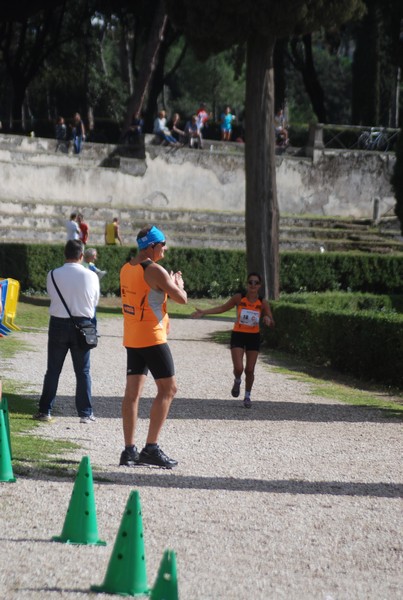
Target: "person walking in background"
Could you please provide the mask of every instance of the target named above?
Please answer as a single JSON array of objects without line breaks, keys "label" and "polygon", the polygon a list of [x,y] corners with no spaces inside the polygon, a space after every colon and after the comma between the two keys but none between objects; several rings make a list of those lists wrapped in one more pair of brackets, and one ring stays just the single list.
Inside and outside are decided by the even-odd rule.
[{"label": "person walking in background", "polygon": [[83,267],[87,268],[96,273],[100,281],[105,276],[108,271],[103,271],[97,267],[96,267],[95,263],[97,260],[97,250],[94,248],[86,248],[84,252],[84,256]]},{"label": "person walking in background", "polygon": [[123,245],[122,240],[120,234],[120,230],[119,221],[116,216],[111,223],[106,223],[105,228],[105,245],[114,245],[118,244]]},{"label": "person walking in background", "polygon": [[77,221],[80,231],[79,236],[79,238],[85,246],[86,242],[87,243],[89,235],[89,229],[88,224],[84,222],[84,218],[82,213],[78,213],[77,216]]},{"label": "person walking in background", "polygon": [[85,127],[83,122],[79,113],[78,112],[74,114],[73,123],[73,145],[75,154],[80,154],[82,148],[82,144],[85,139]]},{"label": "person walking in background", "polygon": [[[252,408],[251,393],[254,380],[254,372],[260,348],[260,320],[267,326],[274,327],[274,322],[269,303],[258,294],[261,286],[261,275],[252,271],[248,276],[246,292],[238,293],[233,296],[224,304],[204,310],[198,309],[190,316],[197,318],[211,314],[221,314],[235,307],[237,312],[230,343],[234,377],[234,381],[231,393],[233,397],[239,398],[242,373],[245,372],[245,392],[243,404],[247,408]],[[246,355],[246,363],[244,368],[244,355]]]},{"label": "person walking in background", "polygon": [[42,421],[52,421],[51,413],[55,400],[60,376],[66,355],[70,351],[73,363],[76,379],[75,405],[82,424],[88,424],[95,421],[92,407],[90,365],[90,350],[82,349],[78,343],[76,327],[65,308],[52,280],[52,275],[75,321],[82,324],[89,323],[94,317],[100,293],[99,280],[95,273],[83,267],[83,246],[80,240],[69,240],[66,244],[64,249],[65,261],[64,265],[48,273],[47,280],[47,291],[50,296],[48,342],[47,370],[45,375],[38,413],[33,415],[34,419]]},{"label": "person walking in background", "polygon": [[[127,372],[126,387],[122,405],[123,428],[125,447],[120,458],[120,465],[131,466],[138,464],[152,465],[170,469],[177,465],[177,461],[168,457],[158,445],[159,434],[168,415],[169,409],[177,390],[173,359],[167,342],[168,316],[166,308],[167,297],[180,304],[187,304],[187,297],[181,272],[169,273],[156,263],[163,259],[167,248],[164,234],[156,226],[149,226],[142,229],[137,236],[139,253],[121,268],[120,277],[124,330],[123,344],[127,352]],[[157,386],[157,394],[152,404],[146,444],[139,454],[135,443],[135,435],[139,403],[148,372],[150,370]]]},{"label": "person walking in background", "polygon": [[230,141],[232,132],[232,124],[235,119],[235,116],[231,114],[231,109],[228,105],[222,114],[220,119],[221,123],[221,137],[222,141]]},{"label": "person walking in background", "polygon": [[57,141],[56,148],[56,152],[60,147],[66,153],[68,145],[67,138],[67,131],[65,122],[63,117],[59,116],[56,123],[55,132],[55,137]]},{"label": "person walking in background", "polygon": [[72,240],[78,240],[80,237],[80,230],[79,226],[77,222],[77,213],[73,212],[70,216],[70,220],[66,221],[66,225],[67,241]]}]

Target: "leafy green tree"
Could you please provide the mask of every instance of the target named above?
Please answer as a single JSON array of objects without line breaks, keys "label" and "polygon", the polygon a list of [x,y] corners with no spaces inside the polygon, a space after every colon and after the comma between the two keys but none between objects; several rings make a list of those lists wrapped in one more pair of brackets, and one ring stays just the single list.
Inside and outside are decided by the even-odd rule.
[{"label": "leafy green tree", "polygon": [[50,56],[67,41],[79,37],[83,37],[85,32],[82,26],[92,13],[94,7],[89,0],[64,0],[56,3],[53,7],[47,2],[38,0],[28,9],[21,0],[17,0],[16,4],[21,6],[22,11],[20,16],[15,16],[13,20],[4,18],[0,19],[0,54],[6,70],[6,76],[10,84],[12,101],[12,118],[21,120],[22,128],[25,129],[24,101],[29,84],[40,74]]},{"label": "leafy green tree", "polygon": [[[312,58],[317,76],[324,93],[323,101],[327,122],[338,124],[346,124],[351,122],[351,96],[352,74],[352,60],[348,51],[351,41],[351,36],[343,32],[341,36],[334,34],[335,39],[329,44],[327,32],[322,31],[312,35]],[[312,100],[312,96],[307,90],[301,73],[291,55],[286,53],[285,69],[287,85],[287,102],[290,121],[294,123],[305,123],[315,121],[323,122],[318,111],[314,111],[315,104]],[[308,89],[312,92],[312,86]]]},{"label": "leafy green tree", "polygon": [[282,0],[256,0],[252,3],[239,0],[228,2],[221,0],[204,0],[202,7],[192,0],[166,0],[168,14],[174,23],[185,35],[199,57],[204,58],[244,42],[247,48],[245,117],[246,121],[245,141],[246,197],[246,240],[248,269],[261,271],[266,292],[272,298],[279,296],[279,215],[276,186],[274,128],[274,111],[275,107],[273,77],[273,61],[274,47],[277,39],[311,32],[323,25],[343,22],[360,16],[365,8],[360,0]]},{"label": "leafy green tree", "polygon": [[[167,82],[171,94],[170,103],[172,110],[178,110],[183,116],[190,117],[198,109],[200,101],[206,103],[208,111],[213,113],[213,119],[218,119],[220,113],[226,104],[230,105],[238,116],[243,109],[245,97],[245,72],[243,64],[238,73],[233,49],[227,50],[212,56],[202,62],[196,57],[191,48],[186,54],[180,66]],[[167,63],[167,67],[175,62],[182,49],[184,41],[182,40],[172,48]]]},{"label": "leafy green tree", "polygon": [[301,72],[305,87],[309,95],[313,109],[317,116],[319,123],[326,123],[328,122],[325,104],[325,96],[323,88],[319,80],[313,57],[312,34],[306,34],[300,37],[294,37],[291,41],[291,47],[294,66]]},{"label": "leafy green tree", "polygon": [[35,77],[43,66],[44,61],[59,40],[64,13],[64,6],[59,10],[54,11],[50,9],[42,11],[32,17],[23,18],[20,22],[4,21],[0,23],[0,50],[6,70],[6,76],[10,83],[12,106],[12,117],[21,121],[21,127],[25,129],[24,99],[28,85]]}]

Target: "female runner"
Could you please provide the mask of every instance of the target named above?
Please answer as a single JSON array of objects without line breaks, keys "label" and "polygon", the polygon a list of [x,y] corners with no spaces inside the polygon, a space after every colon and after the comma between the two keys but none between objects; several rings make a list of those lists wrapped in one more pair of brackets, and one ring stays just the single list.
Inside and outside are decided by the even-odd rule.
[{"label": "female runner", "polygon": [[[274,322],[269,303],[258,294],[261,286],[261,275],[255,272],[250,272],[247,279],[247,290],[243,293],[237,293],[222,305],[203,310],[198,308],[191,316],[197,318],[207,315],[224,313],[236,306],[237,311],[236,320],[231,335],[230,347],[233,364],[234,381],[231,393],[233,397],[239,398],[242,373],[245,372],[245,394],[243,404],[245,408],[252,408],[251,391],[254,380],[254,371],[260,348],[260,332],[259,325],[261,320],[266,326],[274,327]],[[243,363],[244,353],[246,357],[245,368]]]}]

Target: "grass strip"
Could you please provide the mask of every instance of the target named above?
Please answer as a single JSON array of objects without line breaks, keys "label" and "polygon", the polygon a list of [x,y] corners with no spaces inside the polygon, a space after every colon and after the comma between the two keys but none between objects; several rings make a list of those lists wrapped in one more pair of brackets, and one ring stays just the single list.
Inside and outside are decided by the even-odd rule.
[{"label": "grass strip", "polygon": [[[310,394],[360,407],[380,410],[384,418],[396,418],[403,421],[403,399],[401,394],[398,390],[375,387],[368,390],[362,390],[363,383],[353,378],[348,378],[348,384],[343,377],[337,373],[321,367],[316,367],[299,359],[262,347],[261,355],[273,371],[284,374],[295,380],[310,384]],[[212,338],[215,342],[229,345],[231,331],[217,331],[212,334]],[[384,399],[391,396],[393,394],[393,400]]]},{"label": "grass strip", "polygon": [[45,424],[32,420],[32,416],[37,409],[36,401],[29,397],[32,392],[24,385],[8,379],[3,382],[3,397],[7,398],[9,415],[13,470],[16,475],[27,475],[31,476],[38,472],[45,473],[55,476],[65,477],[74,475],[77,469],[78,461],[65,457],[66,453],[79,448],[79,445],[69,441],[55,440],[36,436],[32,431]]}]

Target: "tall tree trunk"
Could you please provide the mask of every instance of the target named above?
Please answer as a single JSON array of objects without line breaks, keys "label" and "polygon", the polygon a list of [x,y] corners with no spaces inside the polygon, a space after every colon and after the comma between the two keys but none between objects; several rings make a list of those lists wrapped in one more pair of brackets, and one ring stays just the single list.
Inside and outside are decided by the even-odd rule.
[{"label": "tall tree trunk", "polygon": [[[162,92],[164,87],[165,57],[166,59],[167,49],[163,43],[159,53],[159,58],[152,79],[149,86],[146,106],[143,106],[143,110],[145,127],[145,131],[153,131],[153,124],[155,116],[158,111],[158,99]],[[162,106],[161,108],[166,108]]]},{"label": "tall tree trunk", "polygon": [[312,34],[303,35],[303,41],[305,52],[305,67],[302,73],[304,84],[311,101],[313,109],[320,123],[327,123],[327,117],[324,99],[324,92],[319,80],[314,63],[312,49]]},{"label": "tall tree trunk", "polygon": [[362,20],[357,25],[356,47],[353,60],[352,101],[352,123],[358,125],[378,125],[380,110],[379,104],[380,90],[380,32],[381,12],[377,0],[372,0],[366,3],[368,11]]},{"label": "tall tree trunk", "polygon": [[274,65],[274,76],[275,98],[275,115],[280,109],[284,109],[286,98],[286,87],[285,70],[284,59],[287,51],[288,39],[286,38],[276,40],[273,59]]},{"label": "tall tree trunk", "polygon": [[27,86],[26,82],[19,72],[11,72],[12,90],[12,109],[13,119],[19,122],[19,129],[24,132],[26,131],[26,124],[24,103]]},{"label": "tall tree trunk", "polygon": [[299,38],[293,38],[291,42],[291,46],[293,61],[295,66],[301,73],[306,91],[309,97],[314,111],[320,123],[327,123],[327,115],[325,105],[325,99],[324,92],[319,80],[314,63],[312,49],[312,37],[310,33],[302,37],[302,41],[304,48],[303,52],[299,50]]},{"label": "tall tree trunk", "polygon": [[158,55],[168,22],[168,18],[165,11],[165,6],[164,1],[160,0],[156,11],[151,29],[146,46],[143,52],[139,74],[135,87],[134,93],[129,100],[123,130],[123,135],[128,129],[131,123],[133,115],[140,115],[145,99],[158,59]]},{"label": "tall tree trunk", "polygon": [[246,132],[245,157],[246,179],[246,206],[245,210],[246,232],[247,262],[248,271],[256,271],[261,273],[266,296],[274,300],[279,294],[279,214],[277,198],[274,123],[274,97],[273,54],[275,37],[255,34],[248,39],[247,46],[246,95]]},{"label": "tall tree trunk", "polygon": [[121,42],[122,70],[123,80],[127,81],[130,97],[134,92],[134,79],[132,61],[131,61],[133,52],[132,51],[130,40],[130,36],[127,22],[124,20],[122,24],[122,30],[120,44]]}]

